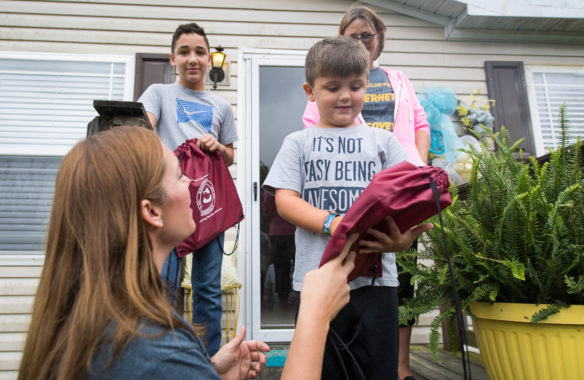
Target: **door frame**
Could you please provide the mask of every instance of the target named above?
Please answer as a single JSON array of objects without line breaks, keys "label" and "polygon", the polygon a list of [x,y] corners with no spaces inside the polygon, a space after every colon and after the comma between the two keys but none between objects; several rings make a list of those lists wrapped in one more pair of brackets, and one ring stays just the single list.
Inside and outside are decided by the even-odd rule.
[{"label": "door frame", "polygon": [[241,303],[242,323],[246,326],[248,339],[255,339],[267,342],[290,342],[294,333],[294,329],[261,329],[261,287],[260,250],[260,198],[259,151],[258,147],[259,143],[259,70],[260,66],[290,66],[303,67],[307,51],[301,51],[252,49],[240,48],[238,52],[237,120],[240,137],[237,148],[237,189],[241,197],[246,217],[240,232],[240,248],[245,254],[239,255],[238,266],[238,275],[242,280]]}]

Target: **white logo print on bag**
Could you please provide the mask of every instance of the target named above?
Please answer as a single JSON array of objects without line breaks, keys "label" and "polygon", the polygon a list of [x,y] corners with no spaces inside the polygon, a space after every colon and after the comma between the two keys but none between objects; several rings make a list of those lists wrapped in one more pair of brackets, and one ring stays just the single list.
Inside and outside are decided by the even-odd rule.
[{"label": "white logo print on bag", "polygon": [[200,186],[197,193],[196,198],[196,203],[199,210],[201,216],[205,216],[209,214],[214,210],[215,206],[215,192],[213,184],[207,178]]}]

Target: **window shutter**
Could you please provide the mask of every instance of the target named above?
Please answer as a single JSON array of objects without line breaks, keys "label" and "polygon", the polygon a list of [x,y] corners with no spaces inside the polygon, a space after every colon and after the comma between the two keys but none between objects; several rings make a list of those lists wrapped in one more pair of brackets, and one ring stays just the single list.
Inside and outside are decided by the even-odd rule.
[{"label": "window shutter", "polygon": [[532,130],[532,126],[526,89],[524,69],[522,62],[501,61],[485,61],[485,67],[488,91],[489,98],[496,101],[495,106],[492,110],[495,121],[495,130],[499,131],[502,125],[506,127],[510,134],[512,142],[524,137],[524,140],[520,146],[526,155],[535,155],[535,145]]},{"label": "window shutter", "polygon": [[171,83],[175,81],[175,71],[173,66],[171,66],[168,54],[158,54],[136,53],[136,67],[134,85],[134,100],[137,100],[148,87],[149,86],[154,83]]}]

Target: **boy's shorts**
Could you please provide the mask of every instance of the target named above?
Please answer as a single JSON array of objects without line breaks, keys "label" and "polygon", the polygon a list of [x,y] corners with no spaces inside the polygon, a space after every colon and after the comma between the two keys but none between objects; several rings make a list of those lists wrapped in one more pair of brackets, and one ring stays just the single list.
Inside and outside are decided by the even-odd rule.
[{"label": "boy's shorts", "polygon": [[359,379],[376,380],[397,379],[398,351],[398,339],[397,287],[367,286],[351,291],[350,301],[331,322],[324,353],[322,379]]}]

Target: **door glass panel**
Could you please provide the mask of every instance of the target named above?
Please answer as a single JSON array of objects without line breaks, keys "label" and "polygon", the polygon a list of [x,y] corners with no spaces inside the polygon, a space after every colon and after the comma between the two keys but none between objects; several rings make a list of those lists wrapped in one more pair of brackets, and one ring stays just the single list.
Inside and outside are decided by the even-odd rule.
[{"label": "door glass panel", "polygon": [[[260,267],[261,271],[261,329],[272,329],[293,328],[298,294],[292,290],[291,281],[294,264],[294,233],[295,227],[278,216],[275,207],[273,197],[262,190],[260,219],[261,249]],[[303,67],[283,66],[260,66],[259,71],[259,101],[260,169],[260,181],[263,182],[279,150],[286,135],[303,128],[302,117],[307,101],[302,85],[305,80]]]}]

